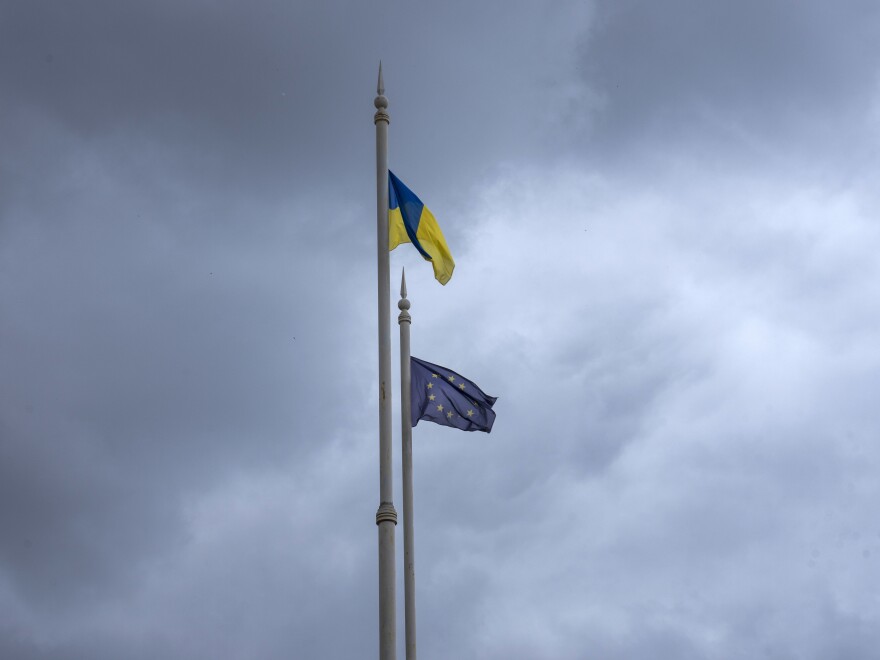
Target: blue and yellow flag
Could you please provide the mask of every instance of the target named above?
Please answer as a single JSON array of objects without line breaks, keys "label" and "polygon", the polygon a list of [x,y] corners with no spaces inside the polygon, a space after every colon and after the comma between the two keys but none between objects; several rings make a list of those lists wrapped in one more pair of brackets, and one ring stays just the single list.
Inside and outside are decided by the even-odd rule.
[{"label": "blue and yellow flag", "polygon": [[492,408],[497,398],[486,394],[473,382],[444,367],[411,356],[411,411],[413,428],[422,419],[462,430],[490,432],[494,423],[496,415]]},{"label": "blue and yellow flag", "polygon": [[434,216],[416,195],[389,170],[389,250],[393,250],[401,243],[411,242],[425,259],[432,262],[435,278],[444,286],[451,278],[455,265],[444,237]]}]

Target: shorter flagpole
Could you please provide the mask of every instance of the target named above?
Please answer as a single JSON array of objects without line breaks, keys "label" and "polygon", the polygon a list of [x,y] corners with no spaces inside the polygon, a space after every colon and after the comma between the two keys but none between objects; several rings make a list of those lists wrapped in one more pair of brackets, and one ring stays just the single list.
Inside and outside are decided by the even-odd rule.
[{"label": "shorter flagpole", "polygon": [[403,503],[405,618],[406,660],[416,660],[416,627],[414,561],[413,498],[412,455],[411,386],[410,339],[411,317],[409,313],[410,303],[406,296],[405,271],[402,271],[400,298],[398,305],[400,312],[398,319],[400,330],[401,396],[402,479]]}]

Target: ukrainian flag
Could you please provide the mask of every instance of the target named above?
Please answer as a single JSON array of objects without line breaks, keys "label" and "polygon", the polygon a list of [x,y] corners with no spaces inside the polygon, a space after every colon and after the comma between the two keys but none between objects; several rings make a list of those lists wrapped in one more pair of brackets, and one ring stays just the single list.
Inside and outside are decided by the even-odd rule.
[{"label": "ukrainian flag", "polygon": [[434,216],[414,193],[406,186],[389,170],[389,250],[394,250],[399,244],[411,242],[425,259],[432,262],[435,278],[444,286],[451,278],[455,265],[444,237]]}]

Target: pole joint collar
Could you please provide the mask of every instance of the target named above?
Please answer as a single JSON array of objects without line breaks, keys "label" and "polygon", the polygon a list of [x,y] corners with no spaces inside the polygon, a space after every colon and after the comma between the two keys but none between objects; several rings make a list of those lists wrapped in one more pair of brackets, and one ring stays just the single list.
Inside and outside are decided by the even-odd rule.
[{"label": "pole joint collar", "polygon": [[379,94],[374,100],[374,104],[377,109],[377,111],[374,116],[374,125],[381,121],[385,121],[386,125],[390,123],[390,116],[387,111],[388,104],[388,100],[383,94]]},{"label": "pole joint collar", "polygon": [[396,525],[397,523],[397,514],[392,502],[382,502],[380,505],[376,515],[376,524],[378,525],[384,522],[389,521]]}]

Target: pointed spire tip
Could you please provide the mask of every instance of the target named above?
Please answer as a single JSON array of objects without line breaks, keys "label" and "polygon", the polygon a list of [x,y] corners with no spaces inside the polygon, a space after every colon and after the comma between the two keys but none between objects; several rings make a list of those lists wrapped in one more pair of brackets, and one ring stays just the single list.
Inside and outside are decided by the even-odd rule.
[{"label": "pointed spire tip", "polygon": [[405,268],[402,269],[401,286],[401,290],[400,292],[401,298],[406,298],[407,294],[405,278]]},{"label": "pointed spire tip", "polygon": [[379,67],[378,79],[377,88],[377,95],[384,95],[384,84],[382,68],[382,62],[380,58]]}]

